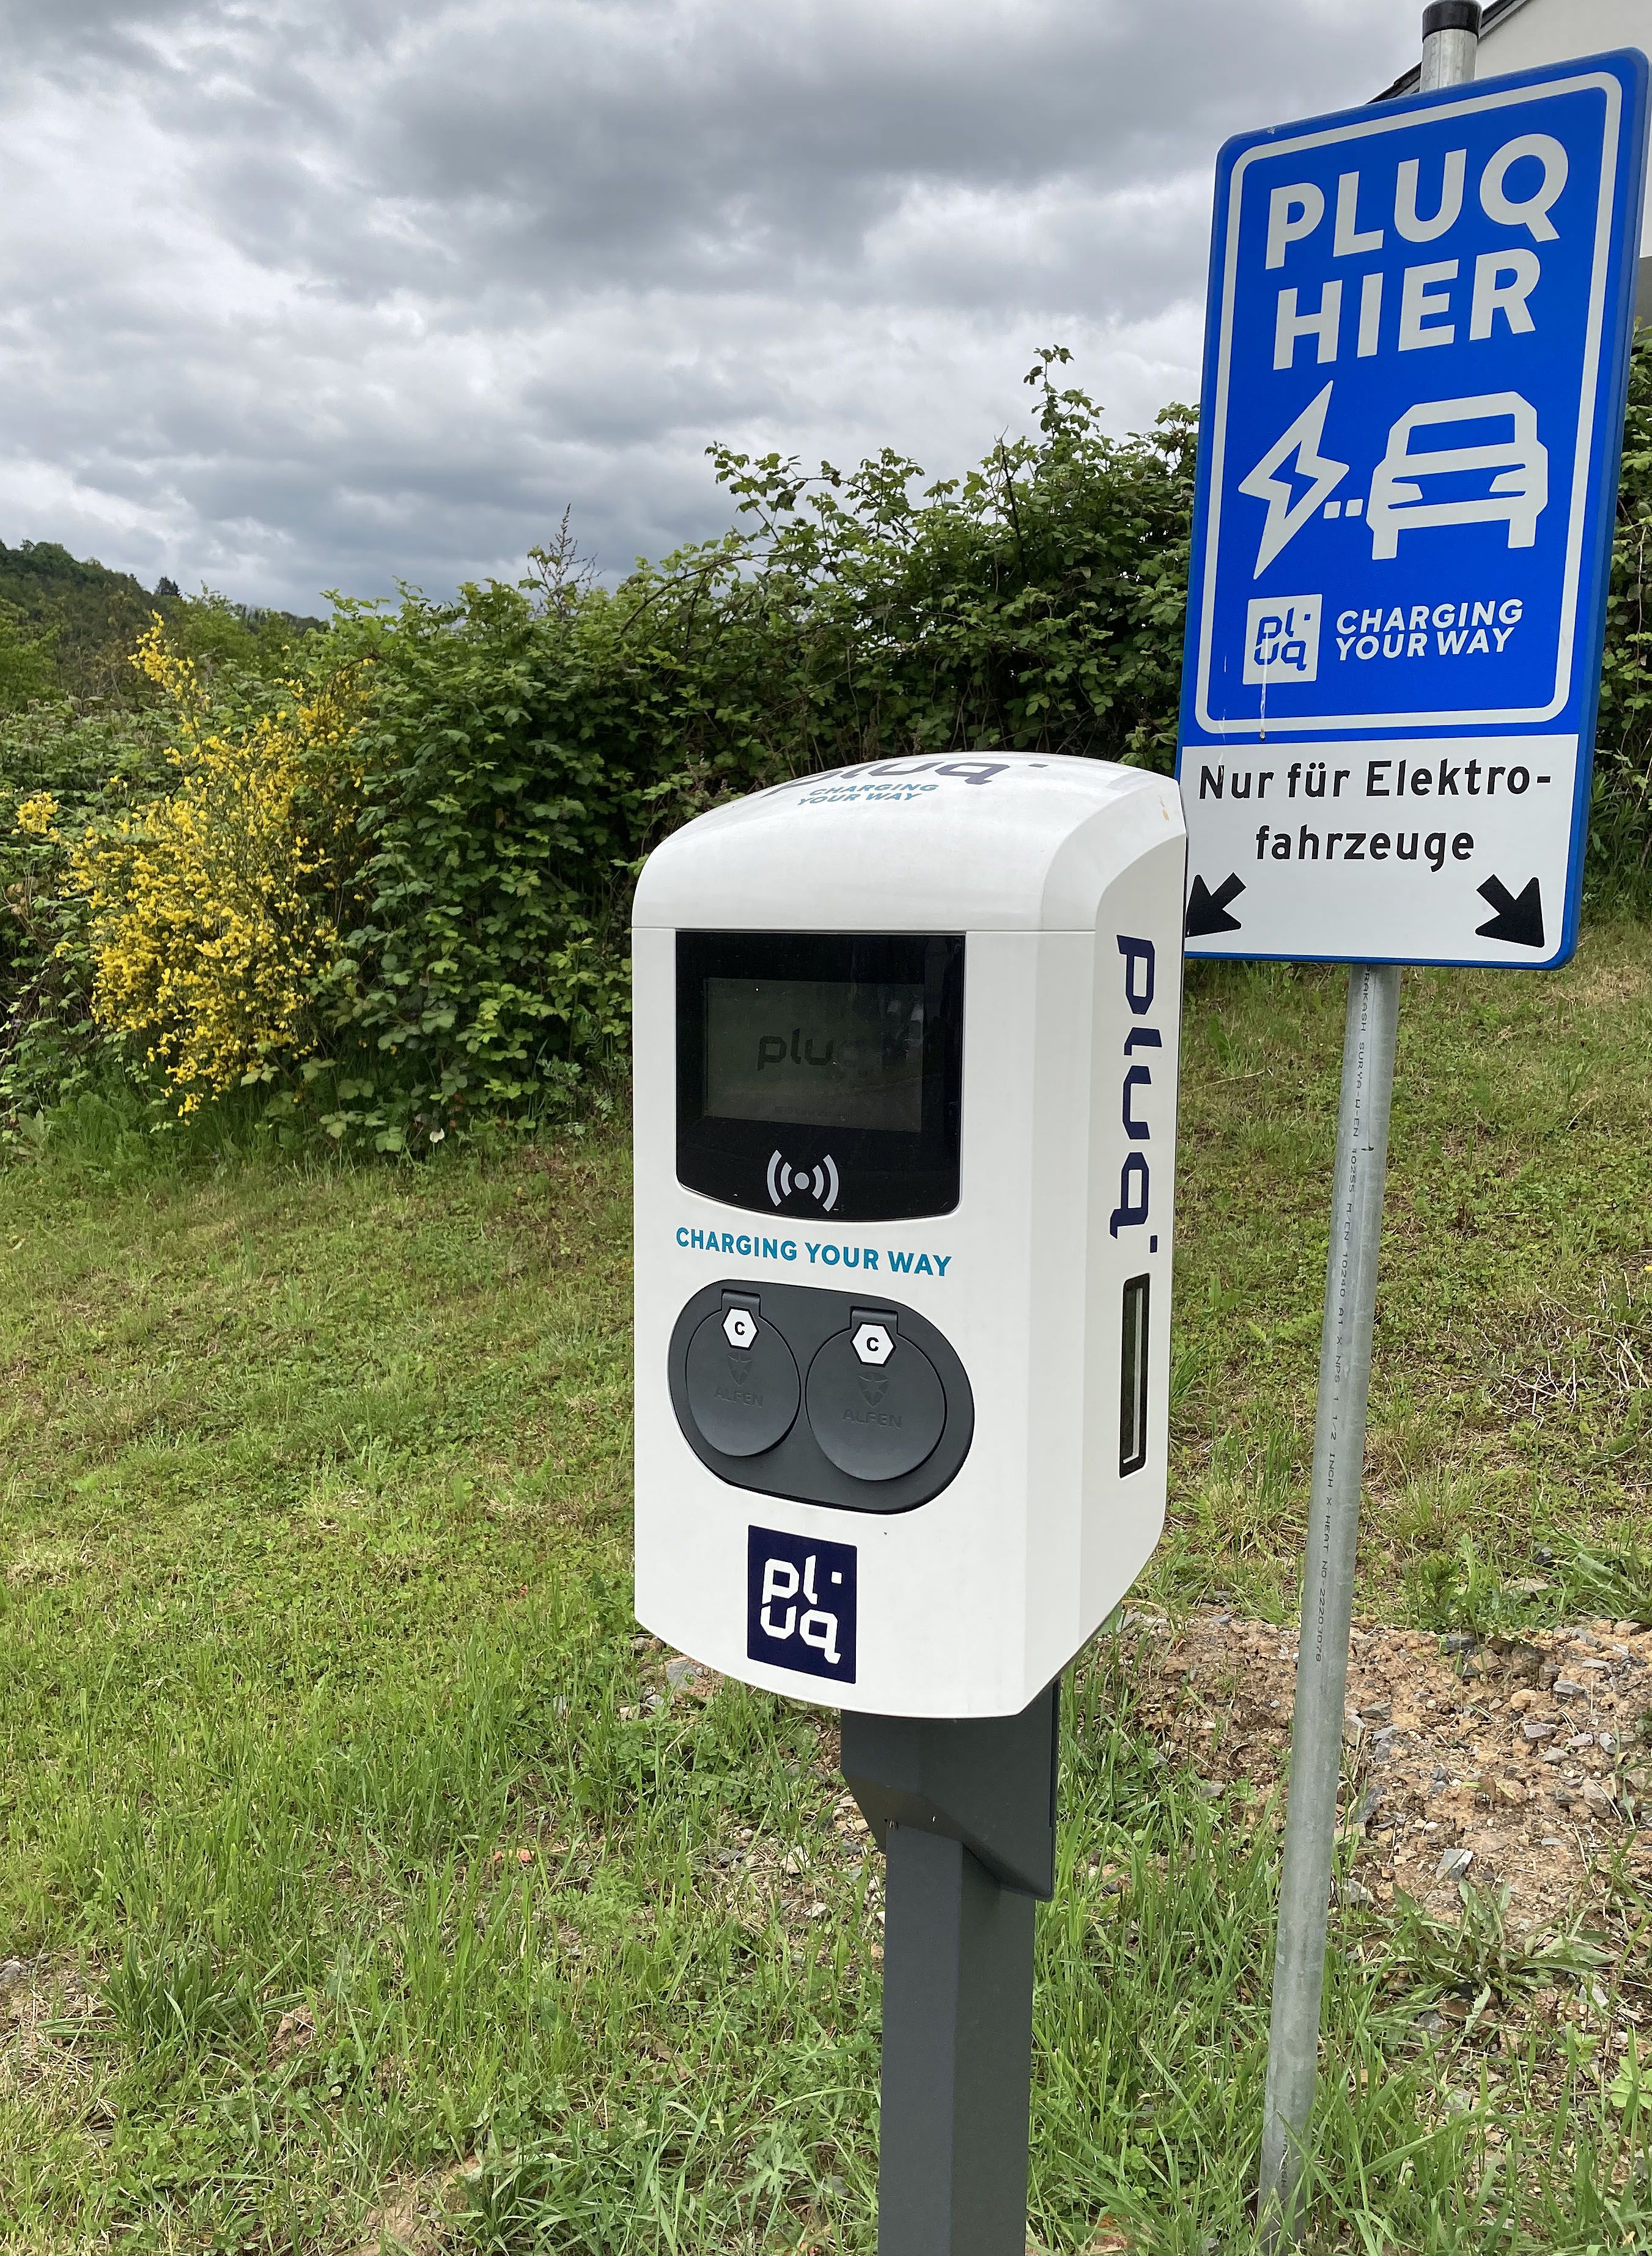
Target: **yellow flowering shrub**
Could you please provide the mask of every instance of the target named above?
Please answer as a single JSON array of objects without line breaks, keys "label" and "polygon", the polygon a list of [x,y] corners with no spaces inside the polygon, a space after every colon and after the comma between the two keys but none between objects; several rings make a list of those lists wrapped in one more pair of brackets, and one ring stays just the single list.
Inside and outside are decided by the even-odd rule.
[{"label": "yellow flowering shrub", "polygon": [[56,794],[44,790],[19,801],[14,811],[15,828],[25,836],[39,839],[47,839],[55,836],[60,803]]},{"label": "yellow flowering shrub", "polygon": [[[336,956],[342,864],[360,785],[349,753],[361,702],[358,675],[337,674],[317,689],[288,683],[275,709],[228,714],[215,708],[194,662],[171,651],[158,617],[133,660],[169,705],[177,740],[165,756],[177,779],[171,790],[91,821],[65,842],[70,885],[84,900],[94,973],[92,1011],[104,1026],[137,1040],[183,1115],[235,1086],[267,1081],[316,1047],[314,987]],[[49,835],[53,812],[45,793],[16,809],[15,822]]]}]

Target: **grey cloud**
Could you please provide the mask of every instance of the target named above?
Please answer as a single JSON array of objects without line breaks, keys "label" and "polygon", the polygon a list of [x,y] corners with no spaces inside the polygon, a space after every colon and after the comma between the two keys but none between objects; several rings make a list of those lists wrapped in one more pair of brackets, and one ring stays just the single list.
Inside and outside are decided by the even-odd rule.
[{"label": "grey cloud", "polygon": [[218,579],[238,596],[311,605],[323,585],[382,590],[399,574],[437,587],[512,563],[572,504],[585,543],[609,569],[727,521],[702,457],[710,437],[842,460],[886,440],[939,469],[957,469],[1026,412],[1019,378],[1037,343],[1064,340],[1121,428],[1194,387],[1211,172],[1218,141],[1237,128],[1360,98],[1394,74],[1415,47],[1417,7],[1401,0],[473,0],[412,14],[367,0],[264,4],[55,0],[22,13],[11,41],[0,266],[0,384],[11,452],[0,461],[0,533],[64,539],[145,573]]},{"label": "grey cloud", "polygon": [[[271,256],[286,233],[307,257],[331,234],[338,286],[465,288],[468,278],[507,273],[528,287],[591,286],[601,279],[769,287],[784,274],[851,280],[862,237],[918,182],[1004,187],[1068,175],[1115,187],[1204,159],[1225,130],[1314,95],[1342,60],[1357,86],[1367,46],[1338,16],[1314,50],[1304,39],[1301,0],[1250,7],[1031,4],[950,8],[930,0],[900,9],[773,0],[759,10],[681,0],[563,1],[561,5],[500,11],[490,39],[476,38],[474,16],[435,15],[418,39],[391,54],[366,53],[322,101],[322,70],[308,72],[311,122],[363,198],[364,215],[341,235],[300,145],[260,158],[258,192],[248,194],[246,94],[227,107],[232,137],[215,143],[208,121],[201,172],[244,240]],[[402,246],[370,226],[381,200],[413,221]]]}]

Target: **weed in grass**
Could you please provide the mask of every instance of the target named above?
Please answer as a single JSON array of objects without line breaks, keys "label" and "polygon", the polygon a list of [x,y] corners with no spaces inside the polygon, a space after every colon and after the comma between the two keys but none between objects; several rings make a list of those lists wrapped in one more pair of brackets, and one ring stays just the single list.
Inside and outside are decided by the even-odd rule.
[{"label": "weed in grass", "polygon": [[[1528,1557],[1497,1560],[1465,1534],[1453,1551],[1432,1548],[1423,1553],[1407,1580],[1408,1611],[1420,1627],[1493,1635],[1529,1625],[1547,1626],[1583,1618],[1652,1622],[1652,1550],[1636,1544],[1612,1545],[1551,1533],[1549,1543],[1534,1544]],[[1507,1573],[1511,1564],[1528,1569],[1518,1576]]]},{"label": "weed in grass", "polygon": [[1445,2002],[1467,2004],[1467,2014],[1458,2016],[1466,2035],[1489,2006],[1507,2007],[1542,1991],[1589,1984],[1611,1961],[1612,1954],[1599,1939],[1588,1936],[1578,1916],[1549,1934],[1520,1935],[1509,1931],[1507,1892],[1481,1889],[1459,1882],[1462,1916],[1452,1922],[1428,1916],[1402,1900],[1386,1947],[1403,1995],[1402,2010],[1415,2013]]}]

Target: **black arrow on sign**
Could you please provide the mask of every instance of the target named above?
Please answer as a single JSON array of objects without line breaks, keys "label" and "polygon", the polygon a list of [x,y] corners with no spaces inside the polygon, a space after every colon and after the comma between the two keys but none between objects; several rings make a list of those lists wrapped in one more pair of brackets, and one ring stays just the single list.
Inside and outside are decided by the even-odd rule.
[{"label": "black arrow on sign", "polygon": [[1476,928],[1477,935],[1536,948],[1543,948],[1545,939],[1539,881],[1535,876],[1514,897],[1500,878],[1493,875],[1477,890],[1495,913],[1489,920]]},{"label": "black arrow on sign", "polygon": [[1236,874],[1232,874],[1219,884],[1212,894],[1200,876],[1194,877],[1187,909],[1185,935],[1190,937],[1239,929],[1241,920],[1227,913],[1227,905],[1246,888]]}]

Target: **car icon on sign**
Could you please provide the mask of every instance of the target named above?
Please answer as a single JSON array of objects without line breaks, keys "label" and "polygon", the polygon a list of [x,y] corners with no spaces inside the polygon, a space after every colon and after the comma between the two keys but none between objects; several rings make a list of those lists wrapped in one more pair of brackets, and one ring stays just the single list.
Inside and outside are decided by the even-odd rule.
[{"label": "car icon on sign", "polygon": [[[1416,404],[1391,427],[1384,456],[1373,476],[1366,517],[1373,536],[1373,560],[1395,558],[1401,531],[1504,520],[1510,549],[1534,546],[1536,520],[1548,501],[1548,452],[1538,438],[1535,407],[1520,394],[1501,393]],[[1426,442],[1454,426],[1489,425],[1507,429],[1477,443],[1441,446]],[[1494,472],[1481,491],[1471,490],[1481,482],[1472,474]],[[1412,441],[1421,433],[1426,444],[1415,449]]]}]

